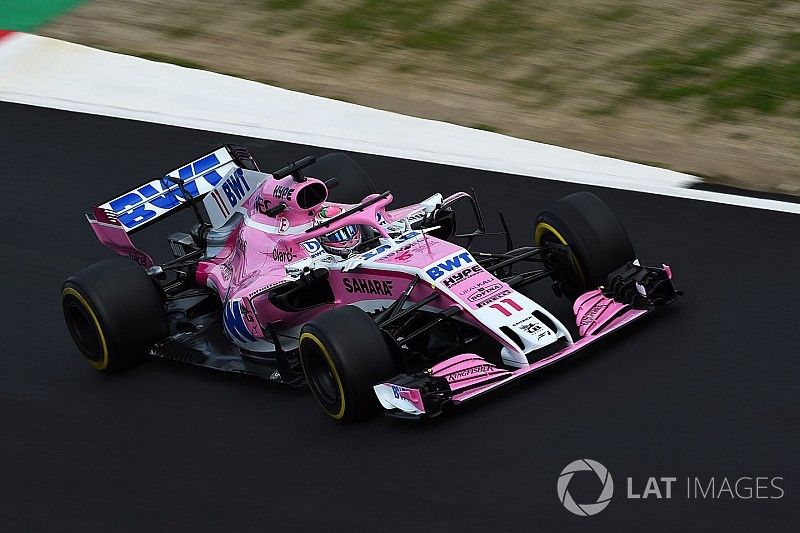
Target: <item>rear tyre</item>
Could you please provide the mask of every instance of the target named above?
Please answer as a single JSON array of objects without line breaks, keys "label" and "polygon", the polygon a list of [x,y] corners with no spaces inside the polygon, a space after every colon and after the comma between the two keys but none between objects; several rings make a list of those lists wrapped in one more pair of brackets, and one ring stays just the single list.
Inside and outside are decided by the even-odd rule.
[{"label": "rear tyre", "polygon": [[364,169],[359,165],[348,155],[340,152],[335,152],[318,158],[315,164],[308,169],[309,174],[323,181],[330,178],[335,178],[339,181],[337,186],[329,191],[328,201],[347,204],[359,204],[367,195],[376,194],[377,190],[371,179]]},{"label": "rear tyre", "polygon": [[75,344],[94,369],[106,373],[111,373],[128,368],[144,360],[148,348],[168,335],[168,327],[160,291],[156,284],[137,263],[128,258],[116,257],[102,261],[83,269],[66,280],[63,286],[61,299],[66,325]]},{"label": "rear tyre", "polygon": [[366,419],[380,411],[380,405],[372,387],[380,382],[397,374],[396,365],[390,349],[374,320],[362,310],[353,306],[344,306],[319,315],[301,328],[299,353],[304,373],[311,390],[323,410],[336,421],[346,423]]},{"label": "rear tyre", "polygon": [[636,259],[635,250],[625,230],[615,215],[601,199],[589,192],[578,192],[563,198],[538,215],[536,219],[534,234],[535,244],[539,246],[549,243],[569,245],[572,264],[560,269],[553,277],[563,294],[573,300],[581,294],[605,284],[609,273]]}]

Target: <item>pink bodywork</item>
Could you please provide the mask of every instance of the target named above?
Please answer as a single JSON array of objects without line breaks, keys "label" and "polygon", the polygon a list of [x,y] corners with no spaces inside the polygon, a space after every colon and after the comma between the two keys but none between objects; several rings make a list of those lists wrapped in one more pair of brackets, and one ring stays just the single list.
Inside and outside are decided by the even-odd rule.
[{"label": "pink bodywork", "polygon": [[[224,302],[237,302],[249,332],[255,340],[267,340],[259,324],[269,323],[278,331],[285,331],[303,324],[317,314],[338,306],[372,300],[387,304],[399,297],[414,277],[407,272],[358,267],[343,273],[341,269],[329,268],[329,281],[335,300],[298,312],[288,312],[273,305],[269,298],[270,291],[281,285],[292,281],[287,278],[287,266],[311,257],[317,246],[315,239],[347,225],[363,225],[371,227],[384,238],[389,238],[387,231],[377,220],[389,224],[420,208],[415,205],[393,210],[385,209],[392,200],[391,195],[329,226],[316,226],[319,212],[323,205],[339,205],[325,202],[311,209],[301,209],[296,202],[302,188],[323,183],[313,178],[299,184],[287,177],[279,180],[268,178],[242,206],[246,214],[215,257],[200,262],[196,270],[197,283],[214,287]],[[397,264],[412,268],[422,268],[439,258],[455,253],[462,248],[430,236],[391,252],[377,261],[382,264]],[[274,217],[264,214],[266,207],[286,202],[286,191],[292,189],[288,210]],[[409,298],[412,302],[429,295],[433,291],[430,286],[420,283]],[[444,297],[436,306],[446,307],[454,303]],[[375,198],[369,195],[364,201]],[[352,206],[342,205],[345,210]]]},{"label": "pink bodywork", "polygon": [[114,214],[95,207],[91,215],[86,215],[92,229],[100,242],[113,251],[120,255],[129,257],[138,263],[144,268],[152,267],[154,263],[151,257],[135,247],[126,231],[123,228]]}]

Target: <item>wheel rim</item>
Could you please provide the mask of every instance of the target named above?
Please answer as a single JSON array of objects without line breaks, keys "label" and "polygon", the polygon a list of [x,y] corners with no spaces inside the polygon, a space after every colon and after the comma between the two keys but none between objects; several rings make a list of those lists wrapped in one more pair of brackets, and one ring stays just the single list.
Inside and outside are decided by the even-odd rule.
[{"label": "wheel rim", "polygon": [[72,294],[66,294],[63,303],[66,324],[75,344],[84,356],[92,362],[95,366],[103,363],[104,359],[104,350],[103,341],[93,319],[85,305],[81,302]]},{"label": "wheel rim", "polygon": [[[586,286],[585,276],[578,259],[570,247],[570,261],[573,266],[573,271],[566,279],[561,280],[564,285],[564,289],[568,292],[573,291],[577,291],[576,297]],[[535,229],[535,242],[540,246],[548,244],[569,245],[565,238],[551,226],[545,223],[538,223]]]},{"label": "wheel rim", "polygon": [[344,403],[342,395],[342,386],[329,355],[324,350],[320,342],[315,336],[305,334],[301,337],[300,350],[303,367],[309,386],[317,400],[328,414],[337,420],[344,415]]},{"label": "wheel rim", "polygon": [[332,373],[326,362],[318,355],[309,358],[309,371],[318,390],[317,392],[325,403],[332,405],[338,405],[339,401],[339,397],[334,378]]}]

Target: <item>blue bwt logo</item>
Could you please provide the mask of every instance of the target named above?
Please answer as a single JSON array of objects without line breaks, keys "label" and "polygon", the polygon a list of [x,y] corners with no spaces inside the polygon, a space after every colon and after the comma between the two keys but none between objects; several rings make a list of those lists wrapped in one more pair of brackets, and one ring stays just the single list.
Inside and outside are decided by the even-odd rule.
[{"label": "blue bwt logo", "polygon": [[469,252],[464,251],[436,265],[431,267],[426,270],[427,275],[433,280],[440,278],[448,273],[458,269],[467,264],[473,263],[474,261]]},{"label": "blue bwt logo", "polygon": [[[139,188],[109,202],[109,206],[118,216],[119,221],[126,229],[132,229],[157,216],[158,212],[154,208],[165,210],[171,210],[186,200],[182,191],[165,177],[160,180],[155,180]],[[221,163],[215,154],[210,154],[193,163],[178,169],[178,178],[185,180],[184,188],[190,197],[197,197],[200,193],[197,180],[202,179],[212,187],[216,185],[222,178],[217,172],[211,169]]]},{"label": "blue bwt logo", "polygon": [[238,170],[226,180],[221,187],[226,196],[231,208],[237,206],[239,201],[245,196],[246,192],[250,192],[250,187],[241,169],[236,169]]}]

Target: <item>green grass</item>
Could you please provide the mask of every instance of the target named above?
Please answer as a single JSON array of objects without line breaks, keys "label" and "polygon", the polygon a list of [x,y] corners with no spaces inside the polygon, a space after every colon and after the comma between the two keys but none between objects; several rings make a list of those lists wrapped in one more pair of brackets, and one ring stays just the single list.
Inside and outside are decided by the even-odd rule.
[{"label": "green grass", "polygon": [[[671,15],[652,3],[607,2],[583,11],[539,0],[484,0],[472,3],[454,0],[359,0],[319,3],[309,0],[255,0],[273,33],[298,32],[317,43],[316,60],[340,73],[383,62],[387,71],[408,75],[421,74],[431,68],[425,58],[438,58],[432,64],[502,87],[526,109],[563,104],[580,95],[586,103],[577,111],[585,116],[614,115],[638,101],[660,101],[678,106],[689,101],[693,110],[698,102],[706,114],[697,118],[699,122],[736,121],[744,111],[775,115],[787,108],[800,116],[800,31],[787,21],[784,30],[765,34],[761,26],[747,22],[769,10],[781,10],[787,1],[735,2],[714,7],[720,14],[711,23],[657,26]],[[649,33],[671,36],[654,40],[652,47],[626,55],[624,50],[603,60],[604,47],[629,41],[635,44],[646,42]],[[202,26],[184,22],[164,28],[165,34],[176,40],[201,35]],[[195,64],[161,56],[148,58],[200,68]],[[189,12],[175,20],[193,20]],[[400,59],[386,55],[404,51]],[[777,21],[781,16],[776,13],[769,16]]]},{"label": "green grass", "polygon": [[264,8],[271,10],[292,10],[299,9],[304,7],[308,4],[308,0],[264,0],[263,3]]},{"label": "green grass", "polygon": [[503,40],[495,38],[500,35],[514,35],[532,25],[525,15],[526,11],[514,3],[503,0],[488,0],[472,13],[467,13],[451,22],[436,22],[435,15],[444,12],[453,4],[453,0],[362,0],[352,6],[326,13],[317,13],[319,30],[315,32],[316,38],[329,42],[365,42],[376,48],[407,48],[421,50],[434,50],[469,53],[474,43],[485,42],[501,44]]},{"label": "green grass", "polygon": [[783,45],[764,59],[748,64],[737,64],[729,60],[736,58],[758,42],[754,35],[741,33],[710,44],[696,45],[685,50],[672,50],[660,49],[647,52],[642,59],[641,72],[633,78],[635,95],[641,98],[672,102],[678,102],[691,97],[700,98],[709,118],[716,120],[735,120],[739,110],[749,110],[769,114],[779,113],[786,102],[800,100],[800,35],[796,33],[785,36]]},{"label": "green grass", "polygon": [[185,25],[183,26],[174,26],[168,27],[164,30],[166,35],[173,38],[178,39],[182,39],[191,37],[199,35],[202,33],[198,27],[194,25]]},{"label": "green grass", "polygon": [[603,11],[598,11],[592,14],[593,16],[593,20],[597,20],[609,23],[615,23],[627,20],[633,16],[637,11],[635,7],[629,4],[622,4],[624,5],[615,6]]},{"label": "green grass", "polygon": [[381,39],[382,35],[411,31],[425,21],[440,5],[429,0],[364,0],[348,8],[331,13],[321,21],[324,36],[338,40],[365,39],[379,39],[378,42],[385,42],[385,38]]}]

